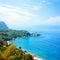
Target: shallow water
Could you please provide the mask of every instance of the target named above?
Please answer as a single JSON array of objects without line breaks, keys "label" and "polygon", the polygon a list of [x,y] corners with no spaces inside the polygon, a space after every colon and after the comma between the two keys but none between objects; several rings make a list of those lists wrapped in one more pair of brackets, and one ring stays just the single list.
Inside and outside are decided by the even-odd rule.
[{"label": "shallow water", "polygon": [[41,36],[35,37],[24,38],[20,38],[16,40],[11,41],[16,45],[18,46],[16,47],[20,47],[21,46],[23,50],[25,50],[29,52],[33,53],[39,57],[45,58],[43,59],[45,60],[60,60],[60,32],[51,32],[53,31],[49,32],[45,31],[46,32],[42,31],[44,32],[40,32]]}]

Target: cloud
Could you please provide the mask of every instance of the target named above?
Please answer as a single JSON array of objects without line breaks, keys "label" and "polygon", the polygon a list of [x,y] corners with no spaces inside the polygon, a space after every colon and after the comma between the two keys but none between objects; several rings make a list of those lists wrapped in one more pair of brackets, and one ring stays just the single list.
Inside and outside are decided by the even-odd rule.
[{"label": "cloud", "polygon": [[[35,11],[35,10],[37,11],[40,12],[40,11],[37,10],[40,10],[43,6],[42,6],[43,4],[42,5],[39,5],[39,3],[38,4],[24,4],[24,7],[21,8],[21,7],[11,6],[11,5],[6,5],[1,2],[1,4],[0,4],[0,21],[5,21],[8,24],[8,26],[13,28],[13,27],[17,27],[17,26],[32,26],[32,25],[40,25],[40,26],[45,26],[46,25],[48,26],[48,25],[60,25],[60,16],[56,16],[56,17],[50,17],[49,19],[46,20],[40,20],[40,18],[38,18],[40,16],[35,14],[35,12],[31,12],[31,11]],[[50,4],[50,2],[49,1],[47,2],[47,0],[43,0],[44,3],[46,4],[47,3]],[[27,10],[24,11],[24,7],[27,7]],[[30,8],[30,10],[28,10]],[[28,7],[30,7],[28,8]],[[32,10],[30,11],[30,10]],[[35,1],[35,0],[34,0]],[[41,3],[41,2],[40,2]],[[45,3],[46,2],[46,3]],[[49,3],[48,3],[49,2]],[[33,14],[34,13],[34,14]],[[40,17],[41,17],[41,16]]]},{"label": "cloud", "polygon": [[0,20],[5,21],[8,25],[9,26],[14,27],[16,24],[16,26],[20,25],[24,26],[25,25],[29,25],[29,23],[31,20],[32,19],[35,17],[36,17],[36,15],[30,12],[26,11],[24,11],[24,9],[17,7],[15,7],[7,5],[0,5]]},{"label": "cloud", "polygon": [[35,5],[37,6],[33,6],[32,9],[34,10],[38,10],[42,8],[42,6],[41,6]]},{"label": "cloud", "polygon": [[44,22],[48,25],[60,25],[60,16],[55,16],[57,17],[51,17],[46,21]]},{"label": "cloud", "polygon": [[23,4],[24,8],[27,8],[31,10],[37,11],[41,9],[42,7],[42,5],[38,4],[33,4],[33,5],[25,3]]},{"label": "cloud", "polygon": [[[55,16],[57,17],[51,17],[46,20],[36,20],[34,21],[34,25],[43,26],[60,26],[60,16]],[[32,20],[32,22],[33,22],[33,21]]]}]

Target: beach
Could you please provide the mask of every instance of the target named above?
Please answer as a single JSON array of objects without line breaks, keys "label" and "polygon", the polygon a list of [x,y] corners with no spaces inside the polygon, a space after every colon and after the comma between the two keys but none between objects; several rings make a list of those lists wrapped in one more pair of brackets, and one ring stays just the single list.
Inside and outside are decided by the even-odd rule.
[{"label": "beach", "polygon": [[37,58],[39,57],[35,56],[32,58],[35,60],[44,60],[41,58]]},{"label": "beach", "polygon": [[36,60],[43,60],[43,58],[39,57],[41,58],[38,57],[34,54],[30,52],[25,51],[24,50],[25,54],[29,54],[32,55],[33,59]]}]

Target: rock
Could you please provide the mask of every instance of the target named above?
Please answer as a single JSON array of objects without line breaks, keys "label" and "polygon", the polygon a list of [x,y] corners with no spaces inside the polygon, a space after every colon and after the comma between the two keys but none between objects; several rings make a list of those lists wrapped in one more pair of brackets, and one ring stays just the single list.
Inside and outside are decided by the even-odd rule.
[{"label": "rock", "polygon": [[25,36],[28,37],[32,36],[31,35],[28,31]]},{"label": "rock", "polygon": [[31,36],[40,36],[40,33],[39,35],[36,31],[35,33],[32,33]]}]

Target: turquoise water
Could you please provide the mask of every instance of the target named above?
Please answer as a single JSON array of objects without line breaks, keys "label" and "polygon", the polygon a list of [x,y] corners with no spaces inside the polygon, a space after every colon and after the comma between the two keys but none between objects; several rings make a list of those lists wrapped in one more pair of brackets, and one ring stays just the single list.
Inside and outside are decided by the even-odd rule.
[{"label": "turquoise water", "polygon": [[60,32],[51,32],[53,31],[49,32],[45,31],[46,32],[40,32],[41,36],[35,37],[24,38],[20,38],[16,40],[12,41],[16,46],[17,44],[17,47],[21,46],[23,50],[25,50],[29,52],[33,53],[39,57],[45,58],[43,59],[46,60],[60,60]]}]

